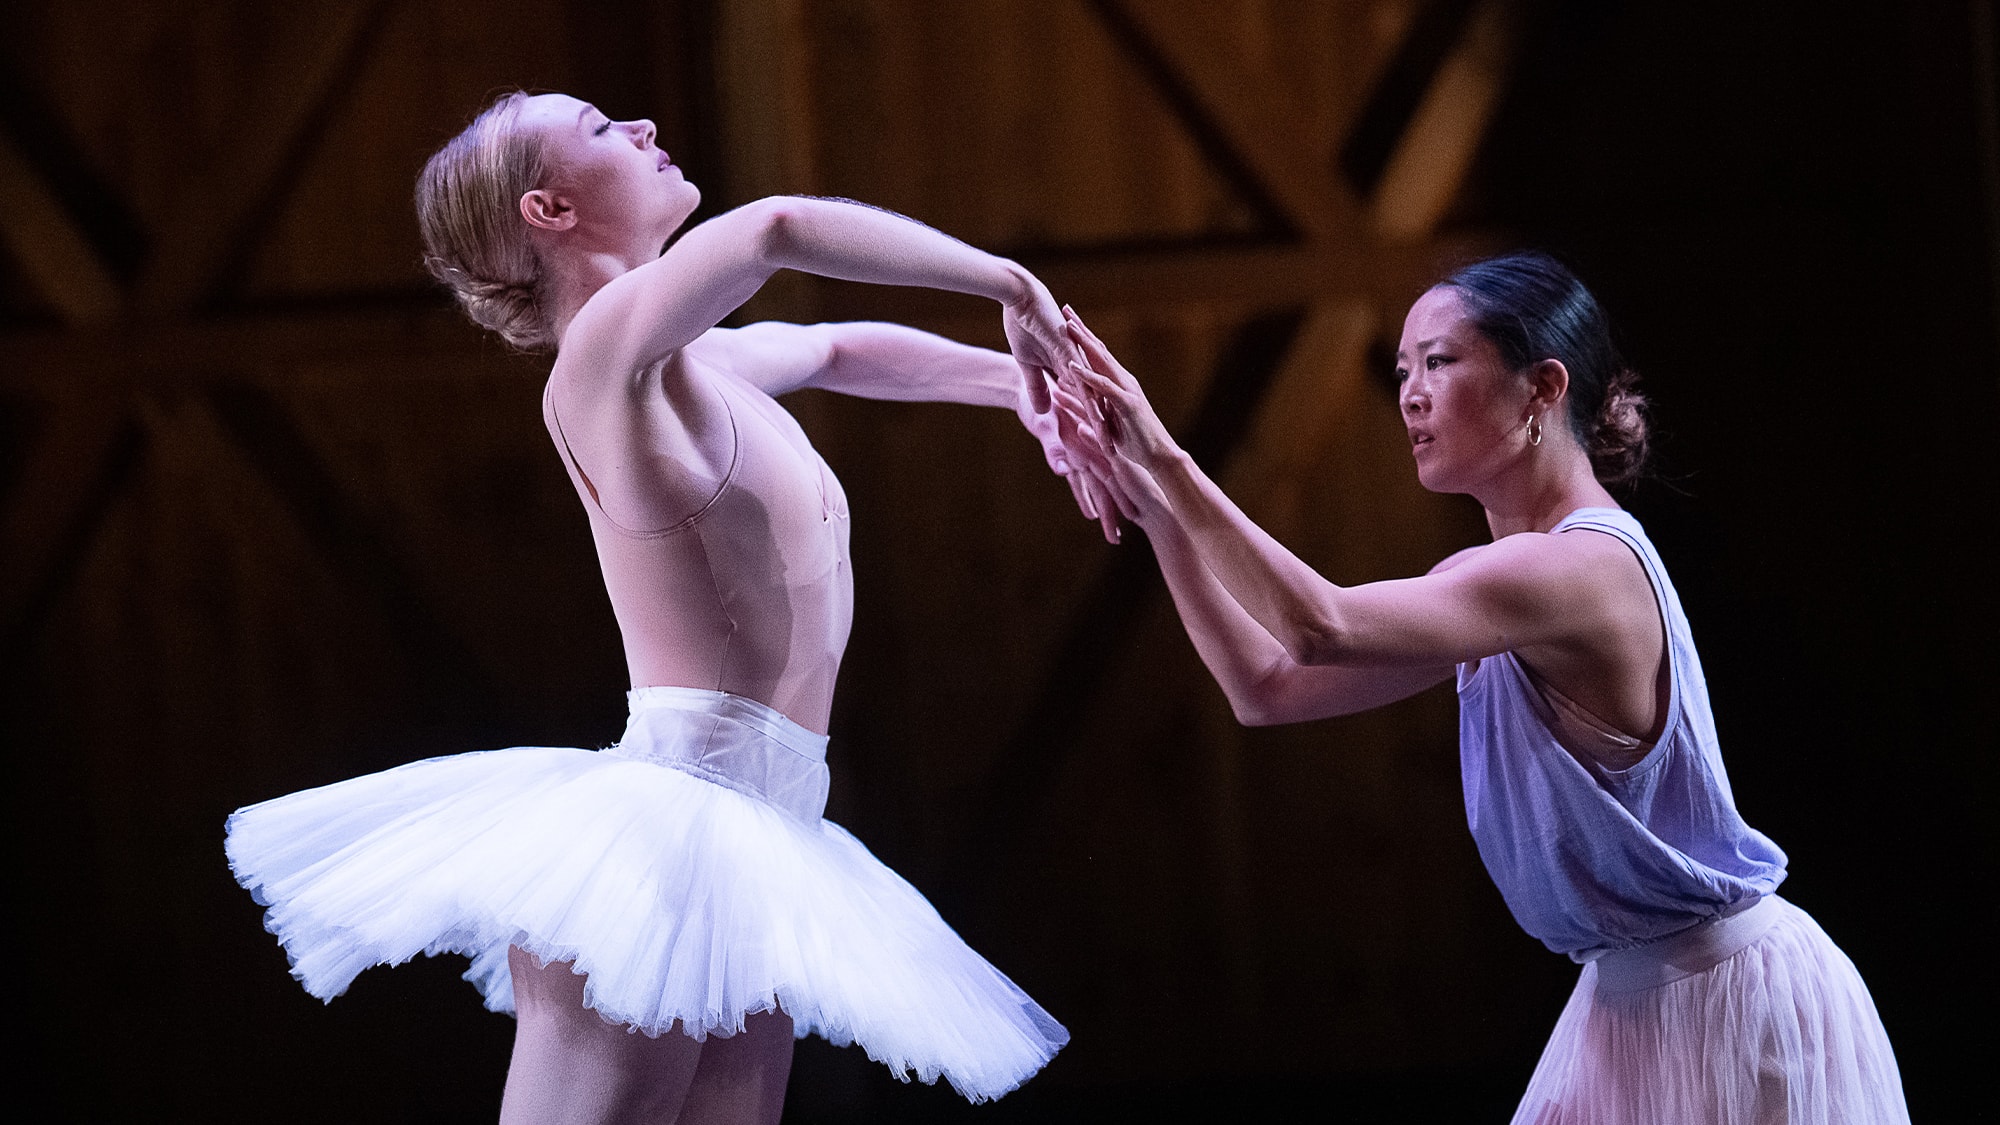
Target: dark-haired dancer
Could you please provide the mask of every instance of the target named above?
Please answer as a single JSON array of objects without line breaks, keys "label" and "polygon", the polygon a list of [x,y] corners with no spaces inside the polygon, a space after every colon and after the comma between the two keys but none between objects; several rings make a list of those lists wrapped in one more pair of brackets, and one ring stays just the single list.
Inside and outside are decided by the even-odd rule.
[{"label": "dark-haired dancer", "polygon": [[1085,432],[1076,446],[1113,482],[1123,514],[1147,531],[1189,634],[1243,722],[1267,725],[1349,713],[1400,699],[1457,674],[1465,806],[1478,849],[1518,922],[1535,937],[1585,966],[1514,1119],[1520,1125],[1680,1125],[1785,1122],[1830,1125],[1907,1121],[1896,1063],[1868,993],[1852,965],[1808,916],[1773,893],[1785,874],[1785,854],[1736,814],[1688,624],[1654,546],[1606,489],[1639,471],[1646,451],[1642,406],[1594,298],[1563,266],[1542,255],[1518,255],[1470,265],[1423,295],[1409,311],[1397,357],[1400,403],[1420,481],[1432,491],[1472,494],[1484,506],[1494,542],[1454,554],[1421,577],[1341,588],[1325,580],[1253,524],[1172,442],[1135,382],[1078,320],[1071,325],[1092,366],[1074,369],[1059,400]]},{"label": "dark-haired dancer", "polygon": [[[661,253],[700,198],[642,121],[616,121],[573,97],[505,96],[430,160],[416,201],[431,268],[475,320],[520,347],[557,352],[542,404],[547,428],[587,513],[631,670],[630,723],[611,749],[522,748],[433,759],[241,809],[229,822],[228,854],[237,877],[257,895],[307,989],[329,999],[367,967],[440,952],[465,953],[489,1007],[519,1015],[502,1122],[777,1122],[796,1033],[859,1044],[898,1074],[946,1080],[973,1101],[1000,1096],[1036,1072],[1068,1038],[1052,1018],[955,935],[921,896],[822,814],[827,799],[826,726],[852,613],[847,504],[839,483],[773,395],[805,385],[887,399],[954,401],[1016,409],[1062,469],[1043,378],[1074,353],[1047,289],[1020,267],[885,211],[824,199],[763,199],[695,227]],[[785,266],[852,280],[936,287],[996,299],[1014,357],[887,324],[716,326]]]}]

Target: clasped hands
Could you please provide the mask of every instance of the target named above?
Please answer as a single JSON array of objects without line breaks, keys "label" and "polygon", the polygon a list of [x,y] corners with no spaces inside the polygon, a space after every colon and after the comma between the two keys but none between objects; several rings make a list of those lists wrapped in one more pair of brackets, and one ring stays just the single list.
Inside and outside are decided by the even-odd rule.
[{"label": "clasped hands", "polygon": [[[1070,307],[1061,307],[1059,328],[1045,315],[1054,308],[1043,290],[1026,308],[1010,308],[1007,323],[1009,342],[1025,379],[1020,412],[1024,425],[1042,441],[1051,469],[1066,480],[1083,515],[1100,523],[1108,543],[1121,541],[1120,521],[1142,524],[1165,511],[1168,505],[1150,470],[1180,453],[1137,381]],[[1048,309],[1035,307],[1047,300]]]}]

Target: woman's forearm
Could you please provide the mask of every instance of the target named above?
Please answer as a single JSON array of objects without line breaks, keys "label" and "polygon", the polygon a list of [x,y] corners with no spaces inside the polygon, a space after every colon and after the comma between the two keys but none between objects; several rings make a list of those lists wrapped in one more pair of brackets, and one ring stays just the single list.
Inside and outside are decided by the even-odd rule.
[{"label": "woman's forearm", "polygon": [[1340,650],[1337,599],[1341,591],[1257,525],[1184,452],[1177,449],[1151,466],[1152,475],[1166,497],[1168,510],[1161,518],[1170,519],[1205,567],[1239,606],[1294,660],[1302,664],[1324,664],[1336,659]]},{"label": "woman's forearm", "polygon": [[832,337],[830,361],[813,384],[823,389],[883,400],[948,402],[1013,409],[1020,405],[1021,379],[1018,366],[1008,354],[969,345],[905,326],[876,322],[855,322],[822,326]]},{"label": "woman's forearm", "polygon": [[1172,519],[1153,519],[1145,526],[1182,623],[1202,660],[1227,697],[1237,719],[1245,725],[1258,726],[1305,721],[1358,712],[1405,698],[1450,676],[1447,665],[1374,666],[1301,664],[1242,606],[1203,561],[1186,533]]},{"label": "woman's forearm", "polygon": [[1012,307],[1032,298],[1036,289],[1031,274],[1014,262],[981,250],[904,216],[855,202],[804,197],[779,197],[763,202],[769,213],[760,248],[773,267],[795,269],[844,280],[934,288],[982,296]]},{"label": "woman's forearm", "polygon": [[1228,699],[1238,720],[1250,726],[1273,721],[1262,690],[1277,672],[1293,663],[1281,645],[1242,607],[1210,571],[1183,530],[1169,518],[1150,521],[1144,529],[1185,630],[1203,662]]},{"label": "woman's forearm", "polygon": [[928,287],[988,297],[1003,305],[1003,328],[1021,379],[1022,394],[1033,414],[1049,410],[1049,394],[1044,380],[1057,374],[1075,353],[1064,334],[1062,314],[1044,285],[1019,264],[980,250],[899,215],[850,202],[803,198],[767,201],[767,219],[759,245],[771,263],[847,280]]}]

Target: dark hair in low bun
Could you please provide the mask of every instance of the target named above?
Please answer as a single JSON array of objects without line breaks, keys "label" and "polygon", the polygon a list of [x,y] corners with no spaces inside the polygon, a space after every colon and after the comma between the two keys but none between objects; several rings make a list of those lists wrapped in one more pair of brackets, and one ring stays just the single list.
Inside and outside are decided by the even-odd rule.
[{"label": "dark hair in low bun", "polygon": [[1595,474],[1607,487],[1632,482],[1645,472],[1649,444],[1645,397],[1638,389],[1638,374],[1625,365],[1611,339],[1608,321],[1595,297],[1563,264],[1543,252],[1521,252],[1479,261],[1456,271],[1438,285],[1457,289],[1476,327],[1493,342],[1512,371],[1549,359],[1560,361],[1569,374],[1567,423],[1588,455]]}]

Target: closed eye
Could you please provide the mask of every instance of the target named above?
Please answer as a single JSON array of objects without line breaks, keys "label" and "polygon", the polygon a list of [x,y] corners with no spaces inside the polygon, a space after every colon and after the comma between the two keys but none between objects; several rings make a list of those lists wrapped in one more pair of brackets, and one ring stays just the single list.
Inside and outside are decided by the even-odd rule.
[{"label": "closed eye", "polygon": [[612,122],[607,118],[598,128],[593,131],[593,136],[602,136],[607,134],[611,130]]}]

